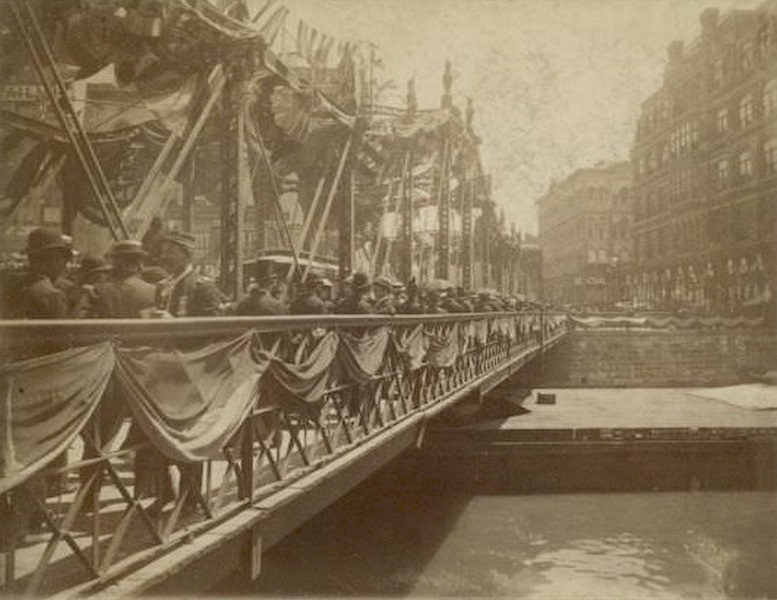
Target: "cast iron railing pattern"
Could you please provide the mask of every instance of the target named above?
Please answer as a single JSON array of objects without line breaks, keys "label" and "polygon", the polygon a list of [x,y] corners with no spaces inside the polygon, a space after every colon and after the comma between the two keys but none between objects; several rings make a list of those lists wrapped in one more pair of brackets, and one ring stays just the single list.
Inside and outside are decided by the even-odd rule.
[{"label": "cast iron railing pattern", "polygon": [[[152,511],[154,497],[145,497],[136,489],[131,462],[147,442],[131,443],[127,438],[129,416],[117,430],[106,432],[100,413],[115,400],[109,386],[96,412],[80,435],[81,456],[58,469],[48,467],[47,474],[63,473],[75,489],[44,499],[33,499],[47,524],[46,538],[30,545],[5,537],[5,590],[30,594],[50,594],[92,581],[110,581],[222,522],[423,409],[452,396],[521,355],[536,352],[566,332],[566,319],[537,312],[452,315],[339,317],[235,318],[128,321],[0,322],[0,352],[6,361],[24,354],[43,340],[55,339],[74,347],[110,339],[125,346],[200,340],[204,343],[233,337],[253,328],[261,345],[289,362],[303,362],[326,330],[360,333],[366,328],[388,327],[393,337],[422,326],[426,335],[458,336],[458,352],[452,367],[433,367],[426,362],[412,370],[406,358],[390,343],[379,371],[366,385],[340,380],[334,368],[328,375],[326,390],[316,411],[286,407],[255,407],[231,443],[224,447],[222,460],[205,461],[202,489],[189,486],[162,511]],[[193,492],[198,510],[184,513],[188,494]],[[189,476],[185,469],[173,469],[181,479]],[[13,493],[25,494],[21,485]]]}]

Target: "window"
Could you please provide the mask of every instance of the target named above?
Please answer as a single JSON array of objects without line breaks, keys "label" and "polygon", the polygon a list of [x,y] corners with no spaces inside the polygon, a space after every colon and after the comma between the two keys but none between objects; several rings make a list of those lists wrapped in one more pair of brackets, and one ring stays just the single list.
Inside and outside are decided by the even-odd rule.
[{"label": "window", "polygon": [[763,103],[764,116],[777,114],[777,79],[772,79],[766,83],[764,88]]},{"label": "window", "polygon": [[716,179],[718,188],[722,188],[727,184],[729,176],[729,164],[727,159],[722,159],[717,162],[717,172]]},{"label": "window", "polygon": [[753,64],[754,52],[753,44],[750,42],[745,42],[740,49],[740,69],[743,71],[747,71],[752,68]]},{"label": "window", "polygon": [[678,133],[678,144],[680,152],[684,151],[689,145],[689,141],[687,125],[680,126]]},{"label": "window", "polygon": [[717,124],[716,129],[719,134],[726,132],[728,129],[728,109],[725,107],[719,110],[717,114]]},{"label": "window", "polygon": [[766,58],[771,54],[772,50],[772,41],[771,37],[769,33],[769,29],[768,24],[765,24],[760,27],[758,34],[758,40],[759,52],[762,58]]},{"label": "window", "polygon": [[694,148],[698,146],[699,136],[699,122],[695,121],[689,125],[690,145]]},{"label": "window", "polygon": [[739,179],[749,179],[752,175],[753,167],[750,152],[744,151],[739,155],[738,160],[738,168],[737,168]]},{"label": "window", "polygon": [[668,143],[666,143],[662,146],[661,155],[661,164],[665,164],[669,162],[671,158],[670,148]]},{"label": "window", "polygon": [[719,87],[723,84],[724,78],[724,63],[722,58],[718,58],[713,64],[713,87]]},{"label": "window", "polygon": [[764,156],[765,170],[767,175],[772,175],[777,174],[777,138],[772,138],[765,143],[763,147],[764,151]]},{"label": "window", "polygon": [[679,149],[678,136],[677,132],[674,131],[670,133],[669,144],[670,151],[673,156],[679,155]]},{"label": "window", "polygon": [[745,127],[753,121],[753,100],[751,94],[747,94],[739,101],[739,115],[740,127]]}]

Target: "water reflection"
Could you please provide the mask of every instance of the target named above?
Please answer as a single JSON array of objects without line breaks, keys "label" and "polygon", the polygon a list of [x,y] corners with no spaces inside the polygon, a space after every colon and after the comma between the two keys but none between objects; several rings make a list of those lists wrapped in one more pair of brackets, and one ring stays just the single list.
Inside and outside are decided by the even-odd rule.
[{"label": "water reflection", "polygon": [[393,493],[380,485],[363,487],[315,519],[266,555],[263,578],[249,587],[235,579],[219,588],[218,593],[274,595],[427,596],[505,597],[535,599],[584,598],[634,599],[777,597],[777,503],[772,492],[717,493],[580,494],[535,496],[479,496],[433,495],[416,492]]}]

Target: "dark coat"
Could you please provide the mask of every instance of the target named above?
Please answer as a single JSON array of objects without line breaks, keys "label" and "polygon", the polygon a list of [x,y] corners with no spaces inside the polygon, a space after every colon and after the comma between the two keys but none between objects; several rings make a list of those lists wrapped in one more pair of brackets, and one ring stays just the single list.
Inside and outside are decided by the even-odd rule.
[{"label": "dark coat", "polygon": [[375,302],[373,306],[373,312],[376,314],[387,314],[391,315],[396,314],[397,311],[395,305],[393,296],[388,295],[384,296]]},{"label": "dark coat", "polygon": [[66,294],[52,283],[50,279],[42,274],[28,273],[19,280],[16,289],[10,294],[9,303],[9,317],[19,319],[63,319],[69,317],[69,303]]},{"label": "dark coat", "polygon": [[[221,293],[213,281],[192,271],[177,283],[170,292],[168,307],[169,312],[174,316],[217,316],[220,311],[222,297]],[[184,312],[182,300],[185,296],[186,300],[186,308]]]},{"label": "dark coat", "polygon": [[462,304],[460,300],[453,298],[448,297],[443,299],[439,305],[449,313],[461,313],[470,312],[467,307]]},{"label": "dark coat", "polygon": [[108,281],[94,286],[94,296],[93,315],[98,318],[140,318],[142,310],[154,307],[156,302],[156,286],[144,281],[136,274],[122,279],[116,277]]},{"label": "dark coat", "polygon": [[372,307],[365,297],[360,294],[348,296],[336,306],[335,312],[339,314],[372,314],[373,310]]},{"label": "dark coat", "polygon": [[330,306],[314,292],[306,292],[295,299],[290,308],[290,314],[303,315],[326,314],[330,312]]},{"label": "dark coat", "polygon": [[286,305],[282,302],[276,299],[265,289],[260,289],[257,294],[250,294],[238,303],[236,310],[236,314],[242,316],[264,316],[283,315],[288,313]]}]

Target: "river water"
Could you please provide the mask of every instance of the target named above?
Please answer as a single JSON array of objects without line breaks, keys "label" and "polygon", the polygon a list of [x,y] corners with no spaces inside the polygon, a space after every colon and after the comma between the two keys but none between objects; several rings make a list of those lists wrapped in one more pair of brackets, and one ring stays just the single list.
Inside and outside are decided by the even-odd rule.
[{"label": "river water", "polygon": [[777,495],[771,492],[690,492],[468,496],[393,489],[378,477],[363,484],[264,555],[262,577],[251,585],[235,577],[213,590],[217,595],[304,596],[504,597],[534,599],[573,599],[777,598]]}]

